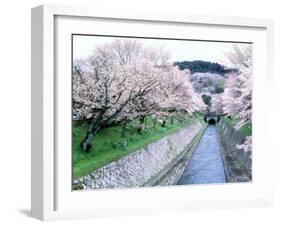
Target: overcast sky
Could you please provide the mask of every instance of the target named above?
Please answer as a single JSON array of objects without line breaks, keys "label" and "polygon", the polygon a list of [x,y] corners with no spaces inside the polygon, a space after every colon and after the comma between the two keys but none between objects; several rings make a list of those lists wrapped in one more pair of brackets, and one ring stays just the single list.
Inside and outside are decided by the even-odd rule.
[{"label": "overcast sky", "polygon": [[[137,40],[143,44],[143,46],[149,47],[150,46],[154,48],[157,47],[162,47],[170,52],[171,61],[181,61],[188,60],[186,61],[199,60],[208,61],[220,63],[226,65],[230,65],[225,55],[225,53],[232,51],[233,47],[233,43],[216,42],[198,41],[174,40],[145,39],[137,38]],[[116,39],[120,38],[112,37],[90,36],[77,35],[73,35],[73,55],[74,59],[80,58],[84,58],[88,57],[96,46],[105,43],[109,43]],[[247,44],[235,44],[238,45],[249,45]]]}]

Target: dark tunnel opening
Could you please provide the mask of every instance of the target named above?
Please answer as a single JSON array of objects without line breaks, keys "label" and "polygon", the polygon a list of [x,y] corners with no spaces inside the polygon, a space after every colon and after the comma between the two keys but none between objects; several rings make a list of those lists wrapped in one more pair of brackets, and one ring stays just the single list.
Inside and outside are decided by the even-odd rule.
[{"label": "dark tunnel opening", "polygon": [[208,124],[216,124],[216,120],[214,119],[209,119],[208,122]]}]

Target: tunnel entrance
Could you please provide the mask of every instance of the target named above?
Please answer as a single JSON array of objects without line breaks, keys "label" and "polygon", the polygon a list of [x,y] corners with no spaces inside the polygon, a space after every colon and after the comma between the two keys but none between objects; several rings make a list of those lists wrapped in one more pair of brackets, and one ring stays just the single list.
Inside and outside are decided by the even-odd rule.
[{"label": "tunnel entrance", "polygon": [[215,114],[206,114],[204,118],[204,121],[209,124],[215,124],[219,122],[220,118],[220,116]]},{"label": "tunnel entrance", "polygon": [[216,124],[216,120],[214,119],[209,119],[208,122],[208,124]]}]

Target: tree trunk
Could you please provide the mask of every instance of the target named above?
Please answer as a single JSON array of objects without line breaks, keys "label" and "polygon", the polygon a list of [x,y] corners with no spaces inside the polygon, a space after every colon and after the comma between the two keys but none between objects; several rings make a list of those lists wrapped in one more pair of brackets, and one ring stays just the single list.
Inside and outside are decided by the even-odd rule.
[{"label": "tree trunk", "polygon": [[160,125],[163,127],[167,126],[166,125],[166,120],[163,120],[162,124]]},{"label": "tree trunk", "polygon": [[137,132],[140,133],[142,132],[145,126],[145,116],[141,116],[139,120],[139,124]]},{"label": "tree trunk", "polygon": [[122,124],[122,128],[121,137],[125,137],[126,133],[126,128],[127,130],[126,126],[127,128],[127,123],[125,122],[123,123]]},{"label": "tree trunk", "polygon": [[87,133],[86,137],[84,139],[81,143],[81,145],[80,143],[82,149],[86,152],[89,152],[90,151],[92,147],[92,143],[95,137],[96,136],[92,133]]},{"label": "tree trunk", "polygon": [[174,117],[172,115],[170,119],[171,121],[172,126],[174,122]]},{"label": "tree trunk", "polygon": [[87,134],[83,140],[80,144],[81,148],[86,152],[89,152],[91,150],[93,141],[96,136],[96,134],[100,131],[101,127],[101,125],[100,120],[96,120],[95,122],[91,124],[87,133]]},{"label": "tree trunk", "polygon": [[153,119],[153,130],[155,128],[157,121],[157,119]]}]

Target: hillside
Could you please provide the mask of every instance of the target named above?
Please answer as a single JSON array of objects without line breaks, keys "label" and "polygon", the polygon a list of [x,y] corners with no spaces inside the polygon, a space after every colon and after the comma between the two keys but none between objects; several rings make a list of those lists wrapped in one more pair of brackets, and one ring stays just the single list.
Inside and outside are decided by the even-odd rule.
[{"label": "hillside", "polygon": [[196,60],[194,61],[187,61],[175,62],[174,64],[178,66],[180,70],[188,69],[192,72],[190,73],[196,73],[198,72],[203,73],[207,72],[212,73],[223,75],[224,75],[227,73],[229,73],[235,71],[235,69],[226,67],[227,66],[221,65],[222,64],[206,61]]},{"label": "hillside", "polygon": [[225,79],[223,75],[207,72],[205,73],[195,73],[191,74],[190,79],[191,82],[196,92],[201,94],[202,93],[206,93],[215,94],[222,93],[224,90],[224,81]]}]

